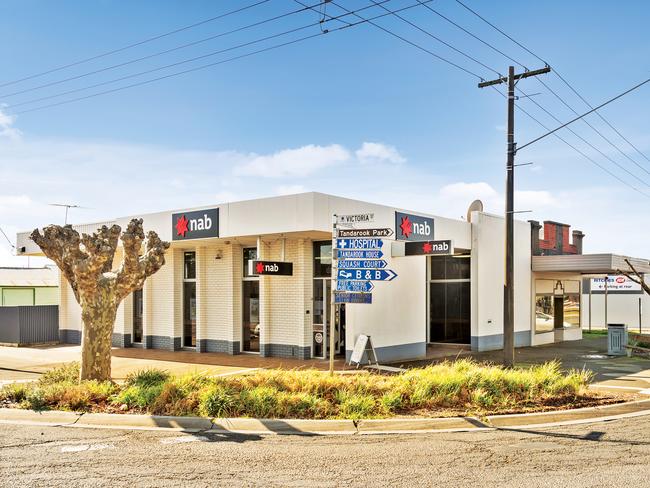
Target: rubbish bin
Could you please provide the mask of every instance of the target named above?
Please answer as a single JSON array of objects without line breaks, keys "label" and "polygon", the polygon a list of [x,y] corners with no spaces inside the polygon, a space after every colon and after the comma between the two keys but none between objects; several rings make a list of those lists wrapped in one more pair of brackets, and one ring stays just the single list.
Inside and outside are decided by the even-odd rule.
[{"label": "rubbish bin", "polygon": [[625,324],[608,324],[608,355],[619,356],[626,355],[626,348],[628,340],[627,325]]}]

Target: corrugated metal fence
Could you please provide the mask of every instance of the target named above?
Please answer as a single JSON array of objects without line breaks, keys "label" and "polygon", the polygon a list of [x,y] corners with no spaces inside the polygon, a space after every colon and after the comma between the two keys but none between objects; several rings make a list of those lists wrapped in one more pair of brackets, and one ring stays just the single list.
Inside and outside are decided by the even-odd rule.
[{"label": "corrugated metal fence", "polygon": [[58,310],[58,305],[42,305],[40,306],[26,306],[0,307],[0,343],[23,344],[33,344],[59,341]]}]

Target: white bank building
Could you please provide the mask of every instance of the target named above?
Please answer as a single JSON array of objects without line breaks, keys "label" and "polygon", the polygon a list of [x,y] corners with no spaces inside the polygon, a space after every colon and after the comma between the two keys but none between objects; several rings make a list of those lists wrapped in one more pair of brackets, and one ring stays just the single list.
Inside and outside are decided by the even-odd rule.
[{"label": "white bank building", "polygon": [[[120,305],[114,331],[113,346],[235,354],[252,353],[268,356],[306,359],[327,357],[331,330],[335,335],[335,354],[349,357],[359,334],[370,336],[381,363],[420,358],[441,344],[457,344],[479,351],[503,348],[504,218],[479,211],[470,212],[468,222],[313,192],[221,204],[212,206],[122,217],[115,220],[73,226],[80,232],[93,233],[99,226],[117,224],[125,228],[131,218],[143,218],[145,231],[153,230],[170,243],[165,266]],[[623,257],[609,254],[582,255],[582,234],[556,222],[515,222],[515,342],[517,347],[580,339],[583,326],[583,278],[611,273],[623,266]],[[69,286],[61,276],[59,322],[61,342],[80,343],[82,330],[80,309]],[[333,251],[333,216],[369,216],[350,224],[342,221],[338,230],[344,234]],[[41,254],[27,232],[18,234],[18,249],[24,256]],[[378,229],[373,242],[363,241],[363,229]],[[649,260],[633,259],[639,270],[650,273]],[[340,301],[369,302],[332,304],[332,284]],[[376,266],[375,258],[385,261],[378,269],[365,269]],[[117,268],[121,258],[118,250],[114,264]]]}]

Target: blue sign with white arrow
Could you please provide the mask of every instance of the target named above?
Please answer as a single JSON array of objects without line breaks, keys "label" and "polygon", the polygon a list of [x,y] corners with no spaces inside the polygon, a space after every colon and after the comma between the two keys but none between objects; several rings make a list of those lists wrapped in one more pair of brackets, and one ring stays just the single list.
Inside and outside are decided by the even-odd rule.
[{"label": "blue sign with white arrow", "polygon": [[372,294],[368,293],[357,293],[341,292],[334,294],[335,298],[335,303],[365,304],[372,304]]},{"label": "blue sign with white arrow", "polygon": [[336,250],[336,259],[379,259],[383,257],[384,253],[380,250],[364,250],[349,249],[345,250]]},{"label": "blue sign with white arrow", "polygon": [[375,269],[337,269],[337,280],[356,280],[379,281],[390,281],[397,277],[397,275],[393,270]]},{"label": "blue sign with white arrow", "polygon": [[337,239],[336,248],[341,250],[352,249],[362,250],[371,249],[380,249],[383,245],[383,240],[379,239],[350,238],[349,238],[347,239]]},{"label": "blue sign with white arrow", "polygon": [[383,260],[339,260],[337,264],[339,269],[381,269],[386,268],[388,262],[382,259]]},{"label": "blue sign with white arrow", "polygon": [[374,284],[369,281],[336,281],[336,291],[359,292],[368,293],[374,289]]}]

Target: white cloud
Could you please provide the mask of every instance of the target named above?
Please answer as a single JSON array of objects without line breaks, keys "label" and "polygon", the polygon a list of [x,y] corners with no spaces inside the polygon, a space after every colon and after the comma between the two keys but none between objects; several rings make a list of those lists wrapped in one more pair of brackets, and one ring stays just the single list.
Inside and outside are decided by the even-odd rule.
[{"label": "white cloud", "polygon": [[355,155],[361,164],[369,164],[387,162],[394,164],[402,164],[406,162],[406,160],[397,150],[394,146],[373,142],[364,142],[361,147],[361,148],[355,151]]},{"label": "white cloud", "polygon": [[321,146],[312,144],[295,149],[285,149],[270,155],[258,155],[234,168],[234,174],[242,176],[253,176],[269,178],[296,177],[306,177],[326,168],[336,166],[349,160],[350,156],[349,151],[340,145],[334,144],[327,146]]},{"label": "white cloud", "polygon": [[6,137],[10,139],[15,140],[19,139],[21,135],[21,131],[14,127],[15,117],[7,114],[3,112],[3,106],[0,106],[0,137]]}]

